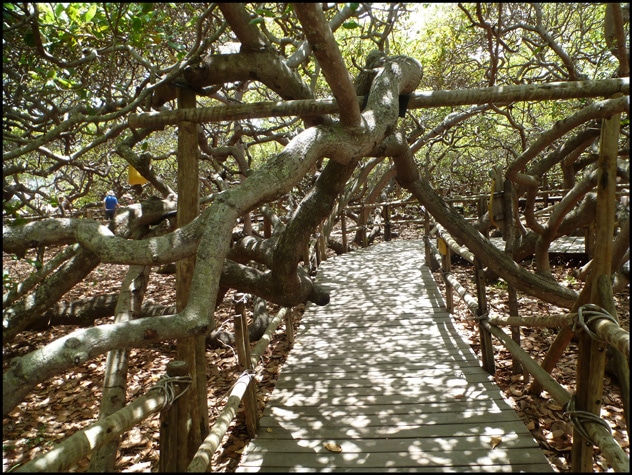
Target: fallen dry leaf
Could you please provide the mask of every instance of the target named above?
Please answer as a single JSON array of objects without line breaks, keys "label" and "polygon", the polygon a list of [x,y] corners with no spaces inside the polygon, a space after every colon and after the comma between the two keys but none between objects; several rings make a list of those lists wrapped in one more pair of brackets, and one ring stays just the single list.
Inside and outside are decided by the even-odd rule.
[{"label": "fallen dry leaf", "polygon": [[331,452],[338,453],[342,452],[342,450],[341,446],[337,445],[338,444],[328,442],[324,444],[324,447]]},{"label": "fallen dry leaf", "polygon": [[502,438],[499,436],[493,436],[490,440],[490,445],[492,448],[492,449],[497,447],[502,441]]}]

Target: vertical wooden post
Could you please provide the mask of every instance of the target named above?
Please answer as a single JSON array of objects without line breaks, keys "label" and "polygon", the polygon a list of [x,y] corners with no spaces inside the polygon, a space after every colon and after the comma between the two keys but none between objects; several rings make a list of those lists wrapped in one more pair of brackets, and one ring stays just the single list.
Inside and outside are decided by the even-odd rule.
[{"label": "vertical wooden post", "polygon": [[585,252],[590,258],[594,257],[595,243],[595,227],[594,222],[590,222],[586,228],[585,237]]},{"label": "vertical wooden post", "polygon": [[342,243],[342,247],[343,253],[346,253],[348,250],[346,223],[346,215],[345,208],[343,208],[340,217],[341,221]]},{"label": "vertical wooden post", "polygon": [[[514,210],[517,209],[516,202],[516,193],[510,180],[504,180],[503,185],[503,206],[505,214],[502,227],[505,240],[505,252],[514,260],[514,252],[516,241],[516,222],[517,216],[514,216]],[[508,303],[510,316],[519,316],[519,309],[516,289],[510,283],[508,286]],[[519,359],[512,355],[512,374],[518,374],[523,373],[525,386],[529,381],[529,373],[523,370]],[[521,334],[521,326],[511,326],[511,333],[513,341],[520,346]]]},{"label": "vertical wooden post", "polygon": [[236,293],[233,300],[235,311],[234,318],[236,347],[237,351],[240,370],[248,370],[251,368],[249,339],[247,335],[248,327],[245,312],[246,295],[242,293]]},{"label": "vertical wooden post", "polygon": [[286,332],[286,337],[287,341],[290,346],[293,346],[294,342],[294,338],[293,317],[293,313],[291,309],[290,309],[286,312],[285,316]]},{"label": "vertical wooden post", "polygon": [[[442,257],[442,270],[444,274],[450,273],[451,269],[451,249],[443,239],[439,237],[438,240],[438,245],[440,253]],[[452,312],[453,308],[453,290],[452,286],[448,280],[444,279],[445,283],[446,293],[446,307],[449,312]]]},{"label": "vertical wooden post", "polygon": [[361,204],[359,225],[361,226],[361,231],[362,247],[364,248],[368,247],[367,224],[367,211],[365,211],[365,207],[363,202],[363,204]]},{"label": "vertical wooden post", "polygon": [[385,221],[384,228],[385,237],[385,241],[390,241],[391,239],[391,232],[390,211],[390,207],[388,203],[384,206],[384,217]]},{"label": "vertical wooden post", "polygon": [[264,238],[268,238],[270,237],[272,233],[272,229],[270,220],[265,214],[263,218],[264,230]]},{"label": "vertical wooden post", "polygon": [[[235,339],[237,348],[238,358],[241,370],[250,372],[253,368],[250,353],[249,333],[245,309],[245,303],[246,299],[244,294],[235,294],[235,313],[234,317],[235,333]],[[254,439],[258,426],[257,406],[255,380],[251,378],[243,398],[244,408],[247,430],[250,437]]]},{"label": "vertical wooden post", "polygon": [[[479,322],[479,333],[481,344],[481,352],[483,369],[484,369],[490,374],[495,374],[495,367],[491,335]],[[475,274],[478,302],[478,316],[486,315],[488,311],[486,296],[484,271],[481,263],[476,257],[474,260]]]},{"label": "vertical wooden post", "polygon": [[[424,219],[424,237],[425,259],[425,263],[430,266],[431,261],[432,263],[430,244],[430,225],[429,214],[427,210],[422,207],[422,212]],[[436,268],[431,270],[436,271]]]},{"label": "vertical wooden post", "polygon": [[[179,398],[168,408],[162,411],[160,415],[160,447],[159,470],[162,473],[177,473],[186,471],[189,460],[186,450],[180,450],[181,446],[186,443],[187,433],[186,425],[187,421],[186,394]],[[186,376],[188,373],[188,365],[185,361],[173,360],[168,363],[166,370],[168,377]],[[187,384],[183,383],[177,383],[176,387],[178,394],[186,389]],[[184,437],[184,442],[180,439]]]},{"label": "vertical wooden post", "polygon": [[[186,430],[188,434],[187,439],[180,441],[183,445],[178,448],[178,456],[182,451],[188,455],[188,461],[192,459],[209,429],[209,422],[207,405],[205,335],[200,335],[178,340],[178,359],[186,361],[193,381],[190,389],[183,397],[187,402],[185,406],[188,410]],[[198,127],[196,123],[188,122],[180,122],[178,126],[178,188],[177,223],[178,229],[194,220],[199,215],[199,164]],[[182,311],[187,305],[192,277],[195,264],[195,255],[176,262],[176,307],[178,312]],[[178,87],[178,108],[196,108],[196,97],[193,91],[185,87]]]},{"label": "vertical wooden post", "polygon": [[[590,301],[606,309],[614,309],[613,300],[605,301],[604,295],[609,292],[599,291],[598,283],[602,276],[606,282],[610,283],[616,199],[616,181],[618,142],[620,123],[620,114],[615,114],[611,117],[602,121],[600,151],[598,163],[597,208],[600,212],[595,216],[596,242],[600,243],[593,258],[593,268],[589,278],[592,283]],[[579,350],[577,362],[577,383],[575,407],[577,411],[586,411],[600,416],[602,403],[606,350],[606,342],[591,339],[587,332],[579,332]],[[575,472],[592,472],[593,444],[576,430],[573,434],[572,461],[571,470]]]},{"label": "vertical wooden post", "polygon": [[326,240],[322,223],[318,226],[318,237],[317,244],[319,251],[320,256],[320,260],[321,262],[326,260],[327,259],[326,252]]},{"label": "vertical wooden post", "polygon": [[314,254],[316,263],[316,267],[320,266],[321,260],[320,244],[319,237],[318,233],[316,233],[316,239],[314,245]]}]

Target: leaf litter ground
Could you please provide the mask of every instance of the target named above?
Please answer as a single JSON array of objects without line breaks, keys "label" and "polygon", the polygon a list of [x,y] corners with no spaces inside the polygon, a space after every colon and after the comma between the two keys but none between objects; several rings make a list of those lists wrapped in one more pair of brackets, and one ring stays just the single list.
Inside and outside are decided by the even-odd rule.
[{"label": "leaf litter ground", "polygon": [[[63,373],[36,387],[3,421],[3,472],[50,450],[54,445],[96,421],[99,409],[106,357],[102,355],[81,366]],[[522,375],[513,374],[511,356],[494,338],[496,380],[508,401],[523,419],[556,471],[570,472],[570,450],[572,443],[572,428],[563,415],[563,411],[545,391],[537,398],[527,394],[528,383]],[[122,436],[115,470],[122,472],[140,472],[157,471],[159,456],[159,417],[157,413]],[[163,376],[167,362],[176,357],[176,342],[166,341],[147,348],[130,350],[128,385],[128,403],[143,394]],[[236,353],[232,348],[207,350],[209,418],[212,424],[225,404],[227,396],[240,373]],[[261,415],[291,347],[286,341],[284,323],[277,330],[256,371],[258,406]],[[212,460],[212,470],[218,472],[231,472],[235,470],[248,439],[243,411],[241,407]],[[66,301],[89,297],[98,293],[119,291],[127,266],[100,265],[84,281],[65,296]],[[12,358],[33,351],[76,329],[72,326],[62,326],[39,332],[25,331],[12,342],[3,346],[3,371],[7,369]],[[614,436],[629,456],[629,439],[626,429],[620,390],[612,376],[605,375],[603,417],[612,428]],[[175,276],[152,273],[145,299],[169,306],[175,302]],[[522,347],[540,362],[555,337],[555,329],[522,329]],[[455,295],[454,318],[463,337],[480,356],[480,343],[475,323],[469,320],[469,308]],[[570,390],[574,389],[577,348],[572,342],[553,372],[555,379]],[[564,313],[561,309],[519,293],[520,316],[531,316]],[[507,315],[506,291],[501,284],[487,287],[488,304],[492,314]],[[578,291],[583,284],[572,279],[572,269],[583,263],[559,260],[552,267],[558,279]],[[16,261],[4,253],[3,266],[15,280],[31,273],[31,268],[24,260]],[[232,331],[232,294],[228,293],[216,314],[218,325]],[[463,285],[473,293],[472,267],[463,260],[453,264],[452,271]],[[629,331],[629,288],[615,296],[622,327]],[[415,239],[420,236],[417,227],[402,226],[398,239]],[[596,472],[608,470],[605,460],[597,449],[592,469]],[[86,472],[89,464],[89,458],[85,458],[69,471]],[[298,328],[303,306],[293,308],[294,328]],[[95,320],[95,325],[111,322],[112,318]],[[439,272],[434,277],[444,291]]]}]

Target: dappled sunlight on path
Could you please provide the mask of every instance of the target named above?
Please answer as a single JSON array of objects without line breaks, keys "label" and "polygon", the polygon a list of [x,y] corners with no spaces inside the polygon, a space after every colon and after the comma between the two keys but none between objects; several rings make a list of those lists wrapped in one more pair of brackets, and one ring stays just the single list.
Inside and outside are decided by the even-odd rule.
[{"label": "dappled sunlight on path", "polygon": [[530,433],[482,368],[471,349],[456,331],[429,269],[423,264],[423,241],[398,241],[380,244],[331,259],[321,265],[317,279],[332,295],[328,306],[307,305],[296,341],[267,406],[257,435],[244,452],[238,471],[549,471],[551,467]]}]

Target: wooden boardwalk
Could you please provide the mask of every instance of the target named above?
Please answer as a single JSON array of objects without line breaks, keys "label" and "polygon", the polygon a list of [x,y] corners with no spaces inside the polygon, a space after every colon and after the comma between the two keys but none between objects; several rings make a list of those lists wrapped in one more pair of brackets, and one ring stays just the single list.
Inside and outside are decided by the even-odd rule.
[{"label": "wooden boardwalk", "polygon": [[470,347],[461,338],[454,327],[430,270],[423,263],[423,241],[395,241],[377,245],[328,260],[320,266],[318,281],[331,291],[331,303],[324,307],[308,304],[292,350],[264,412],[257,435],[246,448],[237,471],[298,472],[303,471],[344,472],[448,472],[553,471],[530,433],[484,370]]},{"label": "wooden boardwalk", "polygon": [[[565,254],[585,254],[586,251],[585,246],[585,237],[581,236],[562,236],[551,243],[549,250],[550,253]],[[497,248],[504,251],[505,247],[505,241],[499,237],[494,237],[489,239]]]}]

